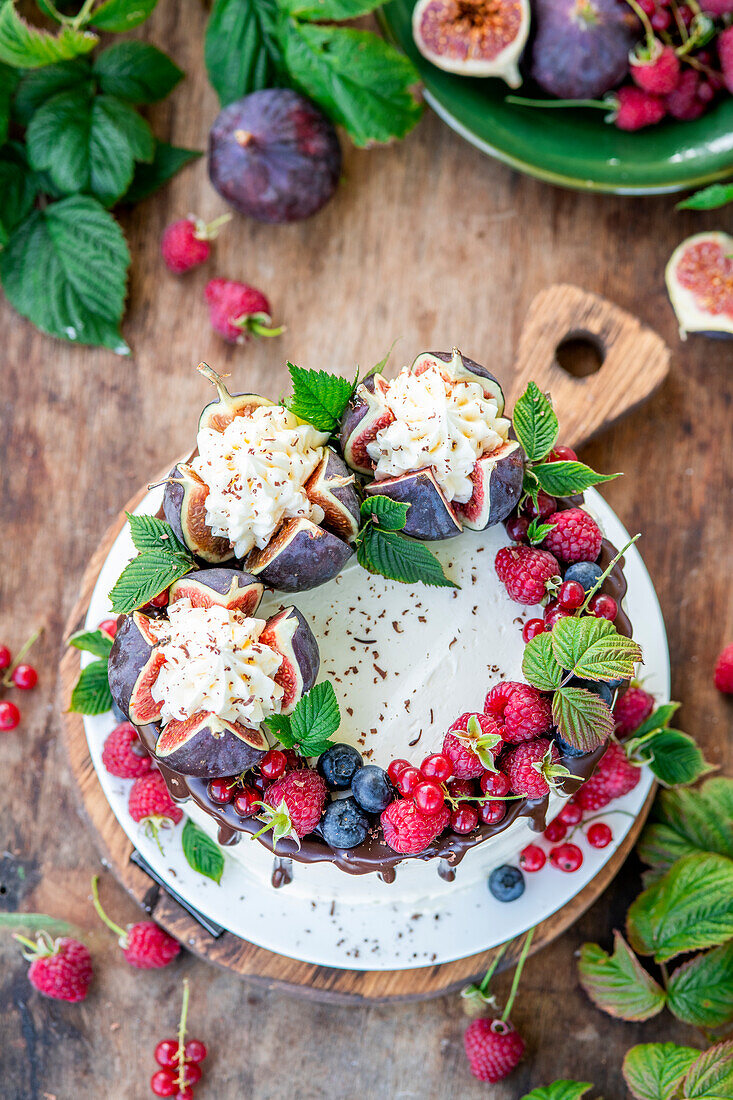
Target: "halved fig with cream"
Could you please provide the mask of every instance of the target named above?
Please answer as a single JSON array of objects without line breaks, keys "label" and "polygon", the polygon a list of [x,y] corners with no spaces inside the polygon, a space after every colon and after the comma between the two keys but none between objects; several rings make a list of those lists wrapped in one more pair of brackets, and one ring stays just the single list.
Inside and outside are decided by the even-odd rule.
[{"label": "halved fig with cream", "polygon": [[161,729],[155,749],[156,757],[183,774],[209,778],[244,771],[258,761],[269,746],[261,725],[271,715],[290,713],[304,693],[314,685],[319,669],[318,645],[304,617],[292,606],[266,620],[254,618],[263,587],[255,577],[237,570],[220,568],[191,573],[171,587],[165,616],[155,619],[137,611],[122,618],[109,658],[109,680],[113,698],[134,724],[160,723]]},{"label": "halved fig with cream", "polygon": [[524,454],[518,442],[510,437],[511,422],[504,417],[504,396],[499,382],[488,370],[455,349],[451,352],[424,353],[389,382],[380,375],[368,377],[357,389],[342,420],[341,443],[346,462],[357,472],[374,478],[365,488],[366,495],[384,495],[410,505],[404,532],[422,540],[444,539],[459,534],[464,526],[480,531],[506,518],[516,504],[522,492]]},{"label": "halved fig with cream", "polygon": [[[300,591],[331,579],[351,554],[359,522],[359,499],[353,475],[335,452],[326,446],[329,436],[301,420],[286,408],[253,394],[231,395],[218,375],[203,363],[198,369],[217,387],[218,398],[203,410],[199,422],[195,451],[187,461],[177,464],[166,483],[163,505],[165,517],[179,538],[204,562],[218,565],[230,561],[262,562],[255,570],[266,584],[277,585],[273,578],[282,573],[290,578],[285,591]],[[319,548],[328,547],[328,552],[301,561],[298,555],[314,548],[313,540],[291,539],[293,521],[302,521],[320,531]],[[287,549],[287,561],[275,566],[282,547]]]}]

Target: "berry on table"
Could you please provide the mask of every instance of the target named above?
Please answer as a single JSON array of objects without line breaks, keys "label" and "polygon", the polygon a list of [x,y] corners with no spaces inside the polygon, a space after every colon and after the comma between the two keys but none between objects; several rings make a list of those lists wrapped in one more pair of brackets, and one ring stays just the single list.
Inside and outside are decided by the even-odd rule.
[{"label": "berry on table", "polygon": [[8,732],[16,728],[19,724],[21,716],[18,708],[12,701],[4,700],[0,700],[0,731]]},{"label": "berry on table", "polygon": [[596,522],[584,509],[575,507],[557,513],[553,519],[553,528],[546,537],[543,544],[544,549],[560,561],[568,563],[596,560],[600,552],[602,540],[602,534]]},{"label": "berry on table", "polygon": [[546,856],[544,851],[539,845],[529,844],[521,851],[519,860],[521,869],[529,873],[533,873],[537,872],[543,868],[546,862]]},{"label": "berry on table", "polygon": [[577,453],[570,447],[562,444],[556,444],[548,457],[548,461],[552,462],[561,461],[578,461]]},{"label": "berry on table", "polygon": [[652,713],[654,709],[654,697],[639,686],[631,685],[624,694],[619,697],[614,707],[613,712],[616,732],[619,737],[623,737],[636,731]]},{"label": "berry on table", "polygon": [[510,902],[515,900],[523,894],[525,889],[525,882],[521,871],[516,867],[507,864],[494,869],[489,876],[488,883],[489,890],[496,900],[503,902]]},{"label": "berry on table", "polygon": [[531,618],[525,623],[522,630],[522,636],[525,643],[529,643],[532,639],[545,632],[545,624],[542,618]]},{"label": "berry on table", "polygon": [[118,627],[117,620],[116,618],[109,618],[101,621],[98,625],[99,630],[114,639],[116,635]]},{"label": "berry on table", "polygon": [[160,1069],[153,1074],[150,1081],[151,1090],[153,1094],[159,1097],[169,1097],[174,1096],[178,1089],[176,1081],[176,1073],[171,1069]]},{"label": "berry on table", "polygon": [[606,823],[595,823],[589,826],[586,835],[589,844],[593,847],[599,849],[605,848],[611,843],[613,836],[611,828]]},{"label": "berry on table", "polygon": [[130,965],[138,969],[155,969],[167,966],[180,952],[180,943],[152,921],[147,920],[134,923],[123,928],[110,919],[101,906],[98,889],[98,876],[92,877],[92,900],[98,916],[108,928],[116,934],[125,959]]},{"label": "berry on table", "polygon": [[146,774],[152,770],[152,761],[143,746],[133,725],[128,722],[123,722],[114,728],[105,740],[102,755],[102,762],[108,773],[120,778],[134,779]]},{"label": "berry on table", "polygon": [[489,690],[484,703],[484,711],[495,720],[502,738],[506,742],[514,744],[531,739],[547,732],[552,727],[552,712],[550,698],[529,685],[511,681],[502,681]]},{"label": "berry on table", "polygon": [[234,795],[235,780],[230,777],[217,777],[210,780],[207,786],[207,795],[212,802],[217,805],[226,805],[233,801]]},{"label": "berry on table", "polygon": [[717,689],[726,694],[733,694],[733,643],[724,648],[720,654],[716,663],[714,674],[714,683]]},{"label": "berry on table", "polygon": [[205,298],[209,307],[210,321],[213,329],[229,343],[243,344],[254,336],[265,336],[272,337],[280,335],[284,330],[282,326],[273,328],[270,303],[262,292],[244,283],[222,278],[217,278],[210,281],[205,288]]},{"label": "berry on table", "polygon": [[3,672],[10,667],[12,660],[12,655],[10,649],[4,645],[0,645],[0,672]]},{"label": "berry on table", "polygon": [[155,1061],[163,1068],[177,1067],[179,1047],[178,1040],[173,1038],[161,1040],[155,1048],[154,1055]]},{"label": "berry on table", "polygon": [[630,74],[635,84],[644,91],[657,95],[664,95],[672,92],[677,85],[680,73],[680,61],[673,46],[664,46],[657,38],[650,44],[640,44],[630,57]]},{"label": "berry on table", "polygon": [[597,593],[590,599],[588,607],[589,613],[599,618],[603,618],[613,622],[616,618],[618,614],[618,605],[616,600],[609,595],[602,593]]},{"label": "berry on table", "polygon": [[511,599],[522,604],[531,605],[539,604],[545,597],[551,580],[559,575],[560,571],[557,559],[545,549],[521,545],[510,547],[504,547],[499,550],[495,559],[495,567],[498,577],[505,586]]},{"label": "berry on table", "polygon": [[581,849],[572,843],[565,843],[551,849],[550,854],[550,862],[552,866],[567,873],[573,873],[579,869],[583,862],[583,855]]},{"label": "berry on table", "polygon": [[386,808],[395,797],[395,789],[389,778],[388,773],[376,765],[366,765],[358,770],[353,777],[351,788],[353,797],[361,808],[370,813],[379,813]]},{"label": "berry on table", "polygon": [[[363,764],[362,755],[352,746],[345,743],[337,743],[332,745],[318,758],[317,769],[331,790],[344,790],[350,787],[354,775]],[[273,779],[278,777],[273,775]]]},{"label": "berry on table", "polygon": [[603,571],[595,562],[587,561],[579,561],[569,565],[565,572],[564,576],[565,582],[576,581],[581,584],[586,594],[594,587],[602,575]]},{"label": "berry on table", "polygon": [[423,814],[418,811],[412,799],[396,799],[383,811],[380,818],[385,840],[388,846],[398,853],[411,855],[421,853],[448,825],[450,814],[448,809],[445,805],[434,815]]},{"label": "berry on table", "polygon": [[543,834],[546,840],[552,843],[557,843],[565,838],[567,831],[567,825],[558,817],[547,824]]},{"label": "berry on table", "polygon": [[160,828],[168,828],[180,822],[183,815],[182,811],[171,798],[164,779],[160,772],[156,770],[148,773],[136,779],[130,791],[128,801],[128,810],[133,819],[142,825],[151,836],[157,839]]},{"label": "berry on table", "polygon": [[353,797],[335,799],[326,806],[321,825],[321,832],[326,843],[333,848],[346,849],[354,848],[365,840],[369,830],[370,822],[366,815]]},{"label": "berry on table", "polygon": [[479,1018],[469,1024],[464,1036],[464,1045],[471,1072],[478,1080],[491,1083],[497,1083],[509,1075],[518,1065],[525,1053],[525,1043],[509,1022]]},{"label": "berry on table", "polygon": [[452,830],[460,835],[467,835],[473,831],[478,825],[479,815],[475,808],[467,804],[461,804],[457,809],[453,810],[450,816],[450,826]]},{"label": "berry on table", "polygon": [[417,784],[412,793],[412,796],[416,806],[420,812],[430,815],[436,813],[445,802],[445,798],[444,793],[439,784],[431,780],[425,780]]},{"label": "berry on table", "polygon": [[13,937],[27,949],[23,953],[25,959],[31,963],[28,973],[28,980],[42,994],[50,998],[75,1003],[85,999],[93,973],[91,957],[85,945],[75,939],[66,936],[52,941],[48,933],[44,931],[38,934],[35,942],[16,933]]},{"label": "berry on table", "polygon": [[193,1100],[193,1085],[197,1084],[202,1075],[201,1063],[207,1058],[207,1049],[204,1043],[197,1039],[186,1040],[186,1029],[189,999],[189,989],[188,980],[184,978],[183,989],[183,999],[177,1038],[161,1040],[155,1048],[155,1058],[161,1068],[151,1077],[151,1089],[156,1096],[173,1096],[178,1100]]},{"label": "berry on table", "polygon": [[199,1064],[207,1058],[207,1049],[204,1043],[197,1039],[191,1039],[186,1042],[184,1049],[186,1061]]},{"label": "berry on table", "polygon": [[175,274],[183,274],[205,262],[210,257],[210,243],[218,234],[222,226],[231,219],[232,215],[227,213],[207,224],[201,218],[191,215],[184,219],[180,219],[172,223],[165,229],[161,239],[161,252],[164,262],[170,271]]},{"label": "berry on table", "polygon": [[651,94],[633,85],[628,85],[620,87],[614,94],[616,105],[614,123],[618,129],[632,132],[658,123],[665,117],[667,110],[665,99],[660,96]]}]

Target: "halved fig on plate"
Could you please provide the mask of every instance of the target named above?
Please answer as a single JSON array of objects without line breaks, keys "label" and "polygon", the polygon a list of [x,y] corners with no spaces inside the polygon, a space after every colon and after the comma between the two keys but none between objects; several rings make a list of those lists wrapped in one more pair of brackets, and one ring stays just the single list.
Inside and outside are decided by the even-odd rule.
[{"label": "halved fig on plate", "polygon": [[359,496],[354,483],[355,479],[341,458],[326,447],[324,456],[305,486],[305,492],[312,504],[319,506],[324,514],[323,524],[332,532],[346,541],[353,541],[360,527],[360,505]]},{"label": "halved fig on plate", "polygon": [[473,77],[502,77],[511,88],[519,87],[522,81],[518,63],[528,37],[530,22],[529,0],[419,0],[413,11],[413,35],[417,48],[426,59],[445,71]]},{"label": "halved fig on plate", "polygon": [[171,470],[164,492],[163,509],[165,518],[178,538],[199,558],[212,564],[219,564],[233,559],[234,555],[230,540],[216,536],[206,521],[206,500],[210,490],[188,463],[180,463]]},{"label": "halved fig on plate", "polygon": [[342,569],[353,552],[351,546],[340,538],[307,519],[299,518],[290,520],[283,524],[264,549],[252,551],[245,560],[246,569],[272,588],[287,592],[306,591],[334,578]]},{"label": "halved fig on plate", "polygon": [[200,363],[198,369],[217,389],[217,399],[205,406],[200,415],[198,426],[199,430],[207,428],[222,433],[234,418],[241,416],[251,416],[254,409],[264,407],[271,407],[275,404],[268,399],[259,395],[246,393],[231,395],[221,377],[207,363]]},{"label": "halved fig on plate", "polygon": [[172,769],[186,775],[204,778],[238,774],[250,768],[260,760],[268,748],[268,742],[262,731],[220,719],[210,712],[200,712],[183,721],[172,720],[163,729],[155,746],[155,757]]},{"label": "halved fig on plate", "polygon": [[462,529],[461,522],[439,486],[431,469],[427,468],[381,481],[374,481],[365,488],[366,495],[383,495],[401,503],[409,503],[409,507],[403,532],[415,538],[427,541],[445,539],[458,535]]},{"label": "halved fig on plate", "polygon": [[230,610],[236,610],[247,616],[252,616],[260,603],[265,586],[253,576],[243,571],[224,568],[214,568],[192,572],[172,584],[169,590],[169,604],[186,597],[194,607],[210,607],[216,604]]}]

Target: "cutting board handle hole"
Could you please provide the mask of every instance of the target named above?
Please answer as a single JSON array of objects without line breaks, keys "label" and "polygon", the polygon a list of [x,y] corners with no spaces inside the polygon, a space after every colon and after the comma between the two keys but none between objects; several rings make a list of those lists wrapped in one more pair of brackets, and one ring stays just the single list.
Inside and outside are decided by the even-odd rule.
[{"label": "cutting board handle hole", "polygon": [[582,378],[589,376],[598,372],[604,362],[606,350],[600,339],[592,333],[585,331],[576,331],[568,334],[557,346],[555,350],[555,360],[558,366],[573,377]]}]

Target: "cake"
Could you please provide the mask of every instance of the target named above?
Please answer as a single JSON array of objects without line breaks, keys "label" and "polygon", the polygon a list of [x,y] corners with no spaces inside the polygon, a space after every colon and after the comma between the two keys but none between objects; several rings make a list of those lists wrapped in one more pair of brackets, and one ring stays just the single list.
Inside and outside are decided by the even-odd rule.
[{"label": "cake", "polygon": [[[600,479],[557,442],[558,426],[549,399],[531,384],[508,417],[501,385],[484,367],[455,351],[421,354],[389,382],[377,371],[355,383],[292,367],[294,397],[280,406],[258,395],[232,395],[209,367],[199,368],[217,387],[217,399],[204,409],[188,456],[170,471],[159,516],[150,520],[146,550],[167,556],[177,574],[119,617],[109,661],[109,682],[115,705],[131,720],[177,802],[262,884],[369,902],[398,890],[401,898],[454,889],[455,875],[484,876],[516,855],[594,771],[613,731],[612,703],[640,657],[621,603],[626,589],[620,557],[584,504],[581,491]],[[617,664],[572,675],[590,644],[619,638]]]}]

